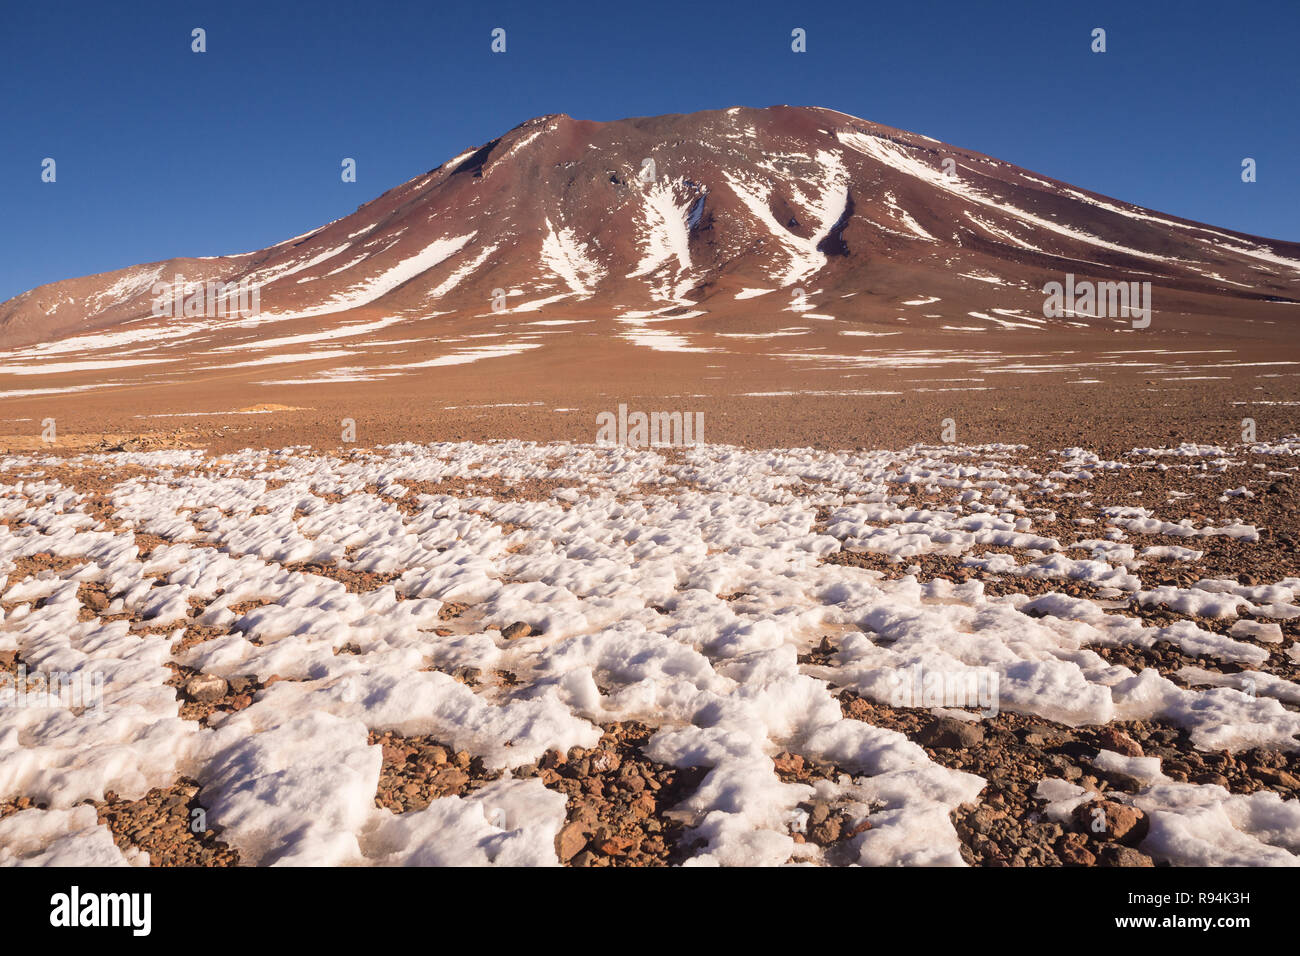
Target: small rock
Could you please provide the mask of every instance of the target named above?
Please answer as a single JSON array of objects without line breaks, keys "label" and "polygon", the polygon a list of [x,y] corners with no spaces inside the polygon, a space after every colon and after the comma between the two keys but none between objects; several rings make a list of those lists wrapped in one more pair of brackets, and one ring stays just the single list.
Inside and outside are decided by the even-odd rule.
[{"label": "small rock", "polygon": [[566,762],[566,755],[556,750],[548,750],[543,756],[538,766],[544,770],[552,770]]},{"label": "small rock", "polygon": [[444,767],[433,776],[432,782],[441,789],[448,791],[457,791],[469,783],[469,777],[464,771],[454,767]]},{"label": "small rock", "polygon": [[1096,856],[1086,848],[1086,839],[1082,834],[1074,833],[1067,833],[1062,837],[1057,846],[1057,853],[1060,859],[1067,865],[1088,866],[1095,864]]},{"label": "small rock", "polygon": [[194,702],[213,702],[221,699],[227,695],[228,685],[226,680],[215,675],[201,674],[189,679],[184,686],[184,690],[187,697]]},{"label": "small rock", "polygon": [[596,773],[605,773],[618,770],[621,764],[621,759],[615,750],[597,750],[589,759],[589,770]]},{"label": "small rock", "polygon": [[824,823],[830,816],[831,808],[829,804],[824,802],[818,802],[813,804],[809,816],[809,825],[814,826]]},{"label": "small rock", "polygon": [[980,806],[971,817],[970,825],[975,832],[987,834],[996,821],[1005,817],[1005,812],[999,811],[987,806]]},{"label": "small rock", "polygon": [[1269,768],[1258,768],[1255,775],[1263,782],[1272,786],[1281,787],[1294,790],[1300,790],[1300,779],[1285,770]]},{"label": "small rock", "polygon": [[237,695],[241,695],[249,691],[253,683],[253,679],[248,676],[235,676],[230,678],[229,677],[227,682],[231,693]]},{"label": "small rock", "polygon": [[633,845],[633,839],[619,834],[609,834],[598,837],[597,848],[604,856],[621,856],[626,855]]},{"label": "small rock", "polygon": [[436,745],[431,745],[424,748],[421,752],[421,756],[434,766],[442,766],[449,762],[448,752],[444,747]]},{"label": "small rock", "polygon": [[938,719],[918,735],[917,742],[935,749],[966,749],[980,745],[984,738],[984,728],[978,724],[944,717]]},{"label": "small rock", "polygon": [[1126,792],[1135,793],[1142,789],[1144,785],[1140,779],[1129,774],[1113,770],[1104,772],[1104,778],[1112,788]]},{"label": "small rock", "polygon": [[796,776],[804,768],[804,761],[802,756],[786,752],[782,752],[772,759],[778,772]]},{"label": "small rock", "polygon": [[509,640],[530,636],[534,633],[532,627],[525,622],[517,621],[501,629],[500,633],[504,639]]},{"label": "small rock", "polygon": [[555,843],[557,854],[561,862],[570,862],[586,847],[588,836],[586,825],[580,822],[572,822],[562,828],[556,838]]},{"label": "small rock", "polygon": [[872,825],[869,820],[865,819],[859,823],[845,830],[841,834],[841,840],[847,840],[871,829]]},{"label": "small rock", "polygon": [[1130,757],[1139,757],[1145,754],[1140,744],[1125,732],[1113,727],[1103,727],[1098,736],[1101,744],[1105,749],[1111,750]]},{"label": "small rock", "polygon": [[828,816],[823,820],[809,828],[808,837],[813,843],[823,846],[839,841],[843,827],[843,819],[839,814]]},{"label": "small rock", "polygon": [[1134,844],[1144,838],[1149,828],[1149,821],[1141,810],[1128,805],[1109,800],[1081,804],[1074,812],[1074,819],[1081,830],[1100,842]]},{"label": "small rock", "polygon": [[636,816],[647,817],[653,815],[657,807],[656,801],[653,795],[648,792],[642,792],[631,802],[631,810]]},{"label": "small rock", "polygon": [[589,798],[575,799],[571,805],[572,818],[571,823],[581,825],[580,830],[584,833],[589,833],[596,824],[599,817],[600,803]]},{"label": "small rock", "polygon": [[1131,847],[1120,845],[1116,846],[1108,846],[1102,853],[1102,862],[1107,865],[1121,867],[1153,867],[1154,863],[1151,857]]}]

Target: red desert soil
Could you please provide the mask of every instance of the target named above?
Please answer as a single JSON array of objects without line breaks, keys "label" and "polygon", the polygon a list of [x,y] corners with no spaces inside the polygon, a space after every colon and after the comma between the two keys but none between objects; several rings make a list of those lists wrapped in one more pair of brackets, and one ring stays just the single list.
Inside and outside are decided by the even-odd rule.
[{"label": "red desert soil", "polygon": [[[256,386],[254,371],[193,378],[182,385],[148,385],[0,400],[0,447],[16,451],[109,449],[136,437],[151,446],[200,447],[219,452],[245,447],[342,447],[343,419],[354,420],[356,444],[502,439],[595,441],[597,414],[626,404],[631,411],[703,411],[705,441],[756,447],[897,447],[940,441],[943,419],[953,418],[959,443],[1001,442],[1060,448],[1078,445],[1107,455],[1146,445],[1241,441],[1242,419],[1253,418],[1261,440],[1300,431],[1296,364],[1300,366],[1300,345],[1148,331],[1131,333],[983,334],[977,347],[1000,355],[995,365],[1043,371],[986,372],[961,364],[910,368],[809,369],[757,353],[661,353],[591,333],[576,334],[536,351],[376,382],[299,386]],[[943,349],[960,360],[975,343],[933,332],[888,338],[891,349]],[[42,442],[42,421],[55,418],[57,442]],[[284,408],[239,414],[236,409],[270,405]],[[1106,350],[1150,350],[1151,354],[1114,355]],[[61,376],[42,376],[42,384],[56,387]]]}]

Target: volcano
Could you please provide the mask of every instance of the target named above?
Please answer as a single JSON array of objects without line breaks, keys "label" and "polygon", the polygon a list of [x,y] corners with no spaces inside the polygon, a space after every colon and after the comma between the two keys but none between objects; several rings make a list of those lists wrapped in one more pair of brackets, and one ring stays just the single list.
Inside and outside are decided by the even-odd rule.
[{"label": "volcano", "polygon": [[[132,403],[200,394],[205,383],[303,402],[304,389],[375,383],[422,392],[468,366],[462,389],[519,401],[512,384],[532,377],[537,387],[609,374],[611,387],[631,376],[682,371],[707,394],[743,366],[750,394],[764,394],[757,377],[777,392],[866,388],[858,372],[930,367],[933,352],[989,358],[974,370],[986,374],[1010,351],[1032,355],[1157,349],[1169,355],[1194,344],[1244,360],[1290,345],[1300,312],[1300,246],[1191,222],[1081,190],[999,160],[827,109],[782,106],[594,122],[557,114],[532,119],[361,206],[356,213],[261,251],[215,258],[180,258],[44,285],[0,306],[0,400],[133,391]],[[1045,289],[1054,284],[1146,289],[1149,326],[1092,300],[1045,309]]]}]

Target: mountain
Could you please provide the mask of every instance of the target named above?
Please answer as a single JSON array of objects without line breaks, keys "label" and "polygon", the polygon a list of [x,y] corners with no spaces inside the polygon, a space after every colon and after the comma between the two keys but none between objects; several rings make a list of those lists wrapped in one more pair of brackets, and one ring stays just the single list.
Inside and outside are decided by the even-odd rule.
[{"label": "mountain", "polygon": [[[351,215],[261,251],[217,258],[180,258],[40,286],[0,306],[0,375],[44,363],[84,383],[157,378],[182,367],[202,370],[307,364],[310,375],[280,382],[347,380],[460,363],[544,347],[563,335],[600,329],[623,344],[676,351],[718,349],[716,336],[780,338],[817,322],[837,322],[842,351],[908,330],[949,336],[1133,328],[1127,316],[1088,316],[1086,308],[1045,318],[1043,287],[1071,276],[1096,282],[1151,282],[1155,329],[1217,329],[1252,322],[1286,327],[1300,316],[1300,245],[1213,228],[1096,195],[983,155],[826,109],[782,106],[594,122],[558,114],[535,118],[366,203]],[[200,296],[213,281],[257,291],[256,309],[222,310]],[[161,287],[180,277],[182,288],[176,316],[156,315]]]}]

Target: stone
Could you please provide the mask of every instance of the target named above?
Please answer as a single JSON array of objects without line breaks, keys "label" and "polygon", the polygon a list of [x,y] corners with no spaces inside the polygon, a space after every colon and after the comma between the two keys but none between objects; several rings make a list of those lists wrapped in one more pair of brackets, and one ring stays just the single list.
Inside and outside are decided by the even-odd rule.
[{"label": "stone", "polygon": [[1142,789],[1144,785],[1141,780],[1129,774],[1113,770],[1104,772],[1104,778],[1112,788],[1126,792],[1134,793]]},{"label": "stone", "polygon": [[469,777],[463,770],[448,766],[438,771],[432,779],[433,783],[441,789],[450,791],[462,789],[469,781]]},{"label": "stone", "polygon": [[1300,779],[1285,770],[1269,768],[1258,768],[1255,775],[1263,782],[1272,786],[1295,790],[1300,790]]},{"label": "stone", "polygon": [[980,806],[971,817],[970,825],[975,832],[986,834],[990,831],[996,821],[1005,817],[1005,813],[986,806]]},{"label": "stone", "polygon": [[918,735],[917,742],[934,749],[966,749],[980,745],[984,738],[984,728],[978,724],[949,718],[939,718]]},{"label": "stone", "polygon": [[847,840],[871,829],[872,825],[869,820],[865,819],[860,822],[846,829],[841,834],[841,840]]},{"label": "stone", "polygon": [[189,679],[184,686],[184,690],[187,697],[194,702],[205,703],[217,701],[226,696],[228,689],[227,680],[215,675],[201,674]]},{"label": "stone", "polygon": [[598,834],[595,842],[596,848],[601,854],[608,856],[625,856],[633,846],[634,841],[626,836],[606,831]]},{"label": "stone", "polygon": [[1149,822],[1144,813],[1137,808],[1110,800],[1102,800],[1082,804],[1074,810],[1074,819],[1080,830],[1099,842],[1135,844],[1144,838],[1149,828]]},{"label": "stone", "polygon": [[248,676],[236,676],[228,678],[227,682],[231,693],[236,695],[240,695],[244,694],[250,690],[254,682],[252,678]]},{"label": "stone", "polygon": [[421,757],[426,759],[435,766],[442,766],[449,762],[448,752],[444,747],[437,745],[431,745],[421,750]]},{"label": "stone", "polygon": [[829,804],[824,802],[818,802],[813,804],[809,816],[809,824],[814,826],[822,823],[829,818],[831,809]]},{"label": "stone", "polygon": [[1154,863],[1151,857],[1131,847],[1119,845],[1106,847],[1101,858],[1103,864],[1120,867],[1153,867]]},{"label": "stone", "polygon": [[839,840],[843,826],[843,820],[840,815],[836,814],[827,817],[813,826],[809,829],[808,838],[813,842],[819,845],[826,846]]},{"label": "stone", "polygon": [[1104,749],[1111,750],[1130,757],[1140,757],[1145,754],[1140,744],[1125,732],[1113,727],[1103,727],[1098,735],[1099,741]]},{"label": "stone", "polygon": [[501,634],[504,639],[511,640],[531,636],[534,632],[530,625],[525,622],[517,621],[501,629]]},{"label": "stone", "polygon": [[599,803],[589,798],[581,798],[574,801],[572,805],[572,819],[571,824],[579,825],[583,832],[587,832],[596,825],[599,814]]},{"label": "stone", "polygon": [[653,815],[657,807],[657,804],[652,794],[646,792],[642,792],[631,802],[631,809],[634,814],[639,816],[646,817]]},{"label": "stone", "polygon": [[800,755],[783,752],[772,758],[777,772],[792,775],[796,775],[802,771],[804,767],[804,760]]},{"label": "stone", "polygon": [[539,764],[540,769],[545,770],[552,770],[566,762],[566,756],[562,753],[556,750],[548,750],[543,756]]},{"label": "stone", "polygon": [[585,824],[576,821],[568,824],[561,829],[555,840],[555,846],[557,854],[561,862],[570,862],[586,847],[588,840],[588,832]]},{"label": "stone", "polygon": [[1074,833],[1067,833],[1059,842],[1057,846],[1057,853],[1060,859],[1067,865],[1083,866],[1090,866],[1096,863],[1096,857],[1086,846],[1086,839],[1082,834]]},{"label": "stone", "polygon": [[596,773],[606,773],[618,770],[621,764],[621,759],[616,751],[610,750],[598,750],[592,754],[589,760],[589,770]]}]

